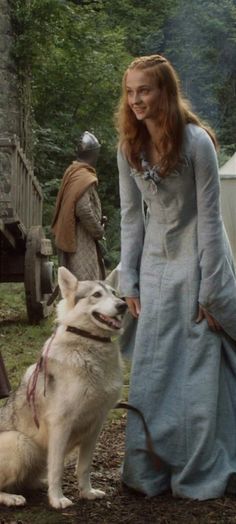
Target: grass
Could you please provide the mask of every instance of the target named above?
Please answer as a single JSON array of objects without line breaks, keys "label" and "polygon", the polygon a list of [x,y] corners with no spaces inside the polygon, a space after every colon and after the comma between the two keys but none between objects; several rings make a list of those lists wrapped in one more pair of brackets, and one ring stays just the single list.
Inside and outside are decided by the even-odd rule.
[{"label": "grass", "polygon": [[53,316],[44,320],[38,325],[32,326],[28,322],[25,303],[24,286],[21,284],[0,284],[1,293],[0,312],[0,348],[9,376],[12,387],[15,388],[18,384],[24,370],[37,359],[41,349],[45,341],[53,330]]}]

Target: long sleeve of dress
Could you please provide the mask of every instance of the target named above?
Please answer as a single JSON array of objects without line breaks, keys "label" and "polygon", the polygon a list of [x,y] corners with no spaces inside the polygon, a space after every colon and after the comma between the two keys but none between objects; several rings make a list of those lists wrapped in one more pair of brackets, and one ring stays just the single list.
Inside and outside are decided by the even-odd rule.
[{"label": "long sleeve of dress", "polygon": [[199,297],[199,303],[208,309],[209,312],[218,320],[222,327],[232,338],[236,339],[236,282],[232,256],[228,240],[223,225],[220,209],[220,188],[217,159],[214,147],[210,138],[206,132],[199,129],[198,137],[195,143],[195,147],[193,153],[193,158],[196,184],[198,219],[198,249],[201,271],[201,279]]},{"label": "long sleeve of dress", "polygon": [[80,221],[83,226],[91,236],[92,238],[97,239],[101,239],[104,234],[104,229],[101,223],[101,217],[100,206],[98,207],[98,202],[96,202],[96,196],[94,192],[95,191],[93,187],[90,187],[77,202],[75,212],[77,217]]},{"label": "long sleeve of dress", "polygon": [[139,266],[143,247],[144,229],[144,225],[142,209],[142,199],[141,194],[133,178],[130,174],[130,166],[120,150],[118,152],[118,163],[120,190],[121,212],[121,277],[120,285],[122,296],[139,296]]}]

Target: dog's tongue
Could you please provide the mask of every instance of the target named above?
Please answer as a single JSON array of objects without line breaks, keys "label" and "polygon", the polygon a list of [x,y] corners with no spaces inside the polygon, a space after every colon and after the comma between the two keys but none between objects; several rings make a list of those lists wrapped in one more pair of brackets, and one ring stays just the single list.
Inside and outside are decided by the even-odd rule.
[{"label": "dog's tongue", "polygon": [[110,325],[115,328],[119,329],[121,325],[121,322],[116,319],[115,318],[104,315],[101,315],[101,318]]}]

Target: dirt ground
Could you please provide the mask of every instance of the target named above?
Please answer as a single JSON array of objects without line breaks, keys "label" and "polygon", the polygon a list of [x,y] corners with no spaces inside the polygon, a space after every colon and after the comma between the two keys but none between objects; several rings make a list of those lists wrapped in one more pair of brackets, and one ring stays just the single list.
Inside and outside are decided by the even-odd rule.
[{"label": "dirt ground", "polygon": [[153,498],[144,497],[124,490],[120,480],[120,467],[123,455],[124,443],[125,416],[120,420],[107,423],[101,435],[95,454],[93,465],[92,479],[94,486],[106,491],[106,498],[93,501],[83,501],[78,499],[74,474],[74,460],[72,456],[65,469],[64,482],[64,493],[75,501],[74,506],[60,512],[49,508],[47,500],[46,491],[28,495],[28,505],[19,511],[9,508],[0,508],[0,524],[108,524],[117,523],[132,524],[181,524],[212,524],[216,523],[225,524],[236,524],[236,496],[226,497],[221,499],[201,502],[175,499],[169,493]]}]

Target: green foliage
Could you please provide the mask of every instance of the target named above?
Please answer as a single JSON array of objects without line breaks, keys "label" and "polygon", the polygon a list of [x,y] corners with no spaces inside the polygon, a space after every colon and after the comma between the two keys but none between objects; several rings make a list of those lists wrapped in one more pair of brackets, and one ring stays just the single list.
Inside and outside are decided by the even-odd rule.
[{"label": "green foliage", "polygon": [[235,146],[236,126],[236,106],[235,102],[236,92],[236,67],[235,63],[236,49],[236,8],[234,0],[224,0],[220,2],[200,0],[196,2],[192,0],[179,0],[175,10],[169,19],[166,31],[166,37],[164,47],[165,54],[175,66],[181,78],[185,95],[189,98],[195,110],[217,130],[221,143]]},{"label": "green foliage", "polygon": [[113,212],[112,206],[119,207],[117,184],[116,151],[116,135],[113,123],[113,116],[120,92],[121,78],[130,56],[125,47],[125,36],[123,28],[119,27],[114,28],[110,22],[109,13],[104,9],[103,2],[83,2],[78,4],[54,0],[17,0],[14,4],[14,24],[17,37],[14,51],[21,78],[31,76],[32,98],[34,150],[35,173],[43,187],[45,197],[44,204],[44,224],[50,224],[56,195],[64,170],[74,158],[74,153],[79,135],[87,128],[98,136],[102,146],[99,170],[100,189],[104,210],[107,215]]},{"label": "green foliage", "polygon": [[184,92],[192,103],[194,109],[217,130],[224,151],[229,154],[235,150],[236,122],[236,68],[235,64],[236,46],[236,8],[234,0],[223,0],[219,3],[212,0],[164,0],[144,2],[140,0],[48,0],[10,0],[12,4],[12,15],[15,33],[14,53],[22,86],[31,84],[31,110],[32,116],[35,172],[43,187],[45,197],[44,204],[44,225],[49,229],[57,192],[64,170],[74,157],[74,153],[79,135],[87,128],[97,135],[102,145],[98,168],[99,188],[104,214],[108,214],[107,240],[114,264],[119,255],[119,199],[116,160],[116,135],[113,119],[114,112],[120,95],[121,78],[127,65],[133,57],[141,54],[162,53],[168,57],[179,72]]},{"label": "green foliage", "polygon": [[114,3],[109,0],[104,0],[103,4],[106,11],[110,17],[110,22],[115,29],[118,25],[124,30],[125,38],[125,46],[133,56],[157,51],[152,50],[152,43],[155,39],[155,46],[163,44],[164,36],[164,29],[167,19],[176,3],[176,0],[157,0],[148,0],[148,3],[141,0],[118,0]]}]

